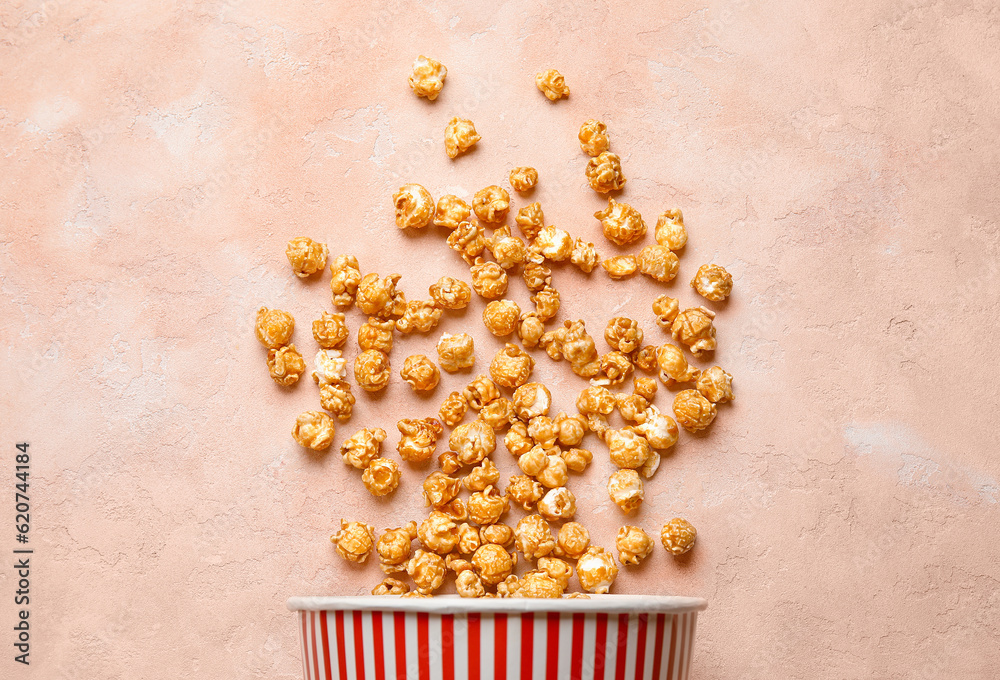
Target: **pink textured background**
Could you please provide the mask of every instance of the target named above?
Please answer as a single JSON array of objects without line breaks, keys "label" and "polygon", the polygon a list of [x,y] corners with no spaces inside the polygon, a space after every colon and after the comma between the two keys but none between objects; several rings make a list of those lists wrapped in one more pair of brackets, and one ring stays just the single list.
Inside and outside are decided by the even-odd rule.
[{"label": "pink textured background", "polygon": [[[489,12],[473,3],[391,4],[239,1],[159,3],[5,1],[0,20],[0,310],[3,344],[0,438],[5,485],[16,439],[32,442],[33,664],[29,672],[10,661],[12,571],[0,568],[0,675],[52,679],[114,678],[299,677],[298,646],[286,596],[366,592],[381,574],[376,566],[346,567],[326,540],[342,515],[368,519],[380,530],[424,513],[412,469],[393,500],[374,502],[337,456],[311,457],[288,437],[296,413],[319,404],[311,381],[286,391],[272,385],[250,326],[260,304],[287,309],[299,320],[295,341],[312,362],[309,322],[329,306],[328,279],[299,282],[282,255],[287,238],[305,234],[357,255],[364,271],[401,272],[403,290],[418,299],[442,272],[469,277],[436,228],[404,235],[392,224],[390,194],[405,181],[468,197],[522,163],[537,167],[546,219],[613,252],[591,215],[604,201],[586,187],[575,130],[589,116],[606,121],[629,180],[623,196],[652,222],[669,205],[683,208],[691,237],[677,282],[664,287],[557,268],[564,318],[582,318],[596,337],[612,314],[632,314],[658,343],[648,303],[663,289],[697,305],[687,281],[703,262],[723,263],[737,279],[732,300],[720,306],[718,363],[734,373],[737,396],[705,437],[685,435],[651,482],[637,522],[652,531],[675,513],[688,517],[700,531],[694,554],[675,563],[659,547],[646,566],[621,574],[616,591],[691,594],[710,599],[696,645],[696,678],[986,678],[998,660],[998,343],[997,85],[1000,15],[994,4],[978,2],[703,2],[599,4],[508,2]],[[431,399],[417,399],[397,377],[382,397],[359,396],[354,418],[336,437],[368,424],[386,427],[393,456],[396,418],[431,414],[443,396],[470,378],[448,375]],[[623,517],[606,497],[607,456],[591,436],[598,463],[571,483],[596,543],[609,546]],[[398,340],[392,361],[431,349],[439,332],[474,328],[481,371],[500,343],[484,332],[478,299],[465,314],[449,314],[437,333]],[[404,80],[417,53],[435,56],[450,68],[444,93],[434,104],[413,97]],[[444,123],[456,113],[474,119],[483,139],[476,151],[451,163],[441,148]],[[539,352],[537,372],[568,409],[583,382]],[[533,74],[558,67],[572,88],[572,98],[552,105],[534,88]],[[0,547],[13,546],[13,508],[4,503]],[[495,456],[507,478],[514,463],[502,449]],[[522,282],[513,280],[513,299],[528,301]]]}]

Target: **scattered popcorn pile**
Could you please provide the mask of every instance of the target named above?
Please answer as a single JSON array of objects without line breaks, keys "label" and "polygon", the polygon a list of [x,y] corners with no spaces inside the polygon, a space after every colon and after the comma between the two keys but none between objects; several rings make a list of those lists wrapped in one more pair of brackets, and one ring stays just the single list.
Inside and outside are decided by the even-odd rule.
[{"label": "scattered popcorn pile", "polygon": [[[289,241],[286,254],[296,277],[314,277],[330,265],[333,306],[343,309],[354,305],[367,319],[357,330],[359,353],[353,365],[354,384],[367,392],[379,392],[390,382],[394,334],[427,333],[437,328],[444,310],[464,310],[475,293],[486,300],[482,323],[497,338],[517,336],[522,346],[509,342],[490,360],[488,371],[443,399],[436,417],[398,421],[400,460],[417,464],[433,457],[447,427],[447,450],[437,456],[438,468],[423,482],[423,496],[431,511],[424,520],[377,534],[370,524],[345,520],[331,539],[343,559],[364,563],[374,550],[386,577],[372,593],[431,596],[451,572],[462,597],[561,597],[567,592],[574,570],[583,593],[608,593],[620,570],[612,553],[591,544],[588,530],[574,519],[578,503],[568,484],[572,473],[583,473],[595,456],[582,442],[589,430],[602,440],[617,471],[608,478],[607,493],[624,514],[634,513],[644,500],[644,480],[654,476],[662,452],[676,445],[679,425],[692,433],[707,428],[717,416],[717,405],[733,399],[731,375],[718,366],[702,370],[689,364],[684,349],[700,360],[716,348],[715,312],[701,306],[681,310],[678,300],[662,294],[652,305],[653,318],[678,344],[646,345],[640,322],[624,316],[609,319],[603,335],[611,351],[600,355],[582,320],[568,320],[551,329],[545,325],[559,313],[560,301],[548,264],[567,261],[589,274],[599,263],[613,280],[641,273],[661,283],[675,279],[687,235],[680,209],[668,209],[659,216],[654,232],[655,243],[632,254],[601,259],[596,246],[545,222],[538,202],[520,208],[513,219],[524,239],[504,224],[511,210],[510,194],[497,184],[478,191],[470,203],[448,194],[436,201],[422,185],[406,184],[392,197],[399,229],[421,229],[433,224],[451,230],[446,242],[470,267],[471,284],[445,275],[429,288],[427,300],[408,300],[398,286],[400,274],[361,273],[356,257],[341,254],[330,260],[327,246],[302,236]],[[336,420],[349,421],[355,401],[342,350],[350,334],[344,314],[324,312],[311,326],[319,347],[312,370],[322,410],[299,414],[291,435],[300,445],[320,452],[332,446]],[[361,471],[362,484],[376,497],[394,493],[400,482],[400,465],[381,454],[387,434],[383,428],[362,428],[339,447],[345,463]],[[268,349],[267,364],[272,379],[283,387],[295,385],[307,367],[291,339],[295,323],[290,313],[264,307],[256,315],[256,337]],[[424,354],[405,357],[400,375],[416,393],[435,390],[442,375],[474,367],[476,358],[471,335],[443,333],[437,344],[437,364]],[[626,182],[619,157],[612,152],[606,125],[587,119],[578,132],[581,149],[591,157],[584,171],[591,188],[600,193],[622,190]],[[526,350],[541,349],[554,361],[566,360],[574,374],[590,381],[576,399],[578,413],[549,415],[552,396],[544,384],[529,381],[536,360]],[[637,209],[609,197],[607,208],[595,214],[608,240],[622,247],[642,240],[648,228]],[[442,90],[448,69],[435,60],[419,56],[408,82],[416,95],[434,100]],[[655,542],[642,528],[626,524],[617,534],[618,563],[635,566],[651,554]],[[699,268],[690,285],[709,301],[722,302],[732,291],[733,279],[723,267],[708,263]],[[453,159],[481,140],[471,121],[453,117],[445,129],[445,152]],[[661,527],[661,544],[671,555],[683,555],[694,546],[696,530],[679,517]],[[658,386],[653,377],[633,376],[635,369],[656,374],[665,386],[694,385],[674,396],[673,418],[652,405]],[[550,69],[537,75],[536,86],[552,102],[570,95],[562,74]],[[491,460],[500,437],[521,470],[500,490],[500,472]],[[519,269],[535,309],[523,310],[506,296],[510,275]],[[530,190],[540,180],[535,168],[515,167],[508,182],[517,193]],[[529,513],[512,526],[501,522],[513,503]],[[521,577],[512,574],[520,555],[536,567]],[[607,419],[615,409],[628,425],[614,429]],[[609,390],[632,378],[632,392]],[[399,578],[406,574],[416,589]]]}]

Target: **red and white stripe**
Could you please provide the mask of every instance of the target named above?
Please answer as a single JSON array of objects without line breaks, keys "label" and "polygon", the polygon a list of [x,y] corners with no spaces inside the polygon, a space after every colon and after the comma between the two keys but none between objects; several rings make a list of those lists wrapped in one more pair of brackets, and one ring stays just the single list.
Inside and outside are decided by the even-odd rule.
[{"label": "red and white stripe", "polygon": [[554,680],[561,677],[576,680],[687,680],[690,668],[697,612],[648,614],[566,613],[549,612],[442,614],[415,612],[343,611],[304,611],[299,612],[305,680],[515,680]]}]

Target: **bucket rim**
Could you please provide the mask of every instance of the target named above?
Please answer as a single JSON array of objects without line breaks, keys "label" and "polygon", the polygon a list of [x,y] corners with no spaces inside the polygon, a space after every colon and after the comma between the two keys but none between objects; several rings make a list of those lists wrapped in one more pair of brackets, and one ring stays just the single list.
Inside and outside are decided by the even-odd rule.
[{"label": "bucket rim", "polygon": [[702,611],[707,608],[707,600],[698,597],[633,595],[617,594],[591,595],[589,599],[564,597],[556,599],[500,598],[462,598],[453,594],[422,598],[404,598],[398,595],[334,596],[302,596],[289,598],[285,604],[290,611],[355,611],[412,612],[443,614],[552,612],[566,613],[682,613]]}]

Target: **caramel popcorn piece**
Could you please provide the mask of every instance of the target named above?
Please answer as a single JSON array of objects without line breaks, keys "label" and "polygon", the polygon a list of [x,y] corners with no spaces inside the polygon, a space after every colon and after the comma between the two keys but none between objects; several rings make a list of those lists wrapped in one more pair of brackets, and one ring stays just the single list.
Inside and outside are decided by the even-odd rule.
[{"label": "caramel popcorn piece", "polygon": [[272,349],[268,350],[267,364],[270,376],[279,386],[288,387],[297,383],[302,373],[307,369],[301,354],[296,349],[292,344],[278,349]]},{"label": "caramel popcorn piece", "polygon": [[499,470],[495,466],[490,459],[485,458],[479,465],[473,468],[470,472],[463,480],[464,486],[471,491],[483,491],[490,486],[494,486],[498,483],[500,476]]},{"label": "caramel popcorn piece", "polygon": [[717,365],[704,371],[698,379],[696,385],[697,390],[707,399],[713,403],[724,403],[733,400],[732,383],[732,375],[727,372]]},{"label": "caramel popcorn piece", "polygon": [[514,533],[512,528],[508,525],[500,523],[494,523],[480,528],[480,535],[482,544],[493,544],[506,547],[513,543],[514,539]]},{"label": "caramel popcorn piece", "polygon": [[495,230],[493,236],[486,240],[486,246],[499,266],[506,270],[525,263],[528,253],[526,245],[520,238],[512,236],[508,226],[504,225]]},{"label": "caramel popcorn piece", "polygon": [[558,434],[558,429],[553,419],[543,415],[531,419],[528,425],[528,434],[537,445],[546,448],[554,447]]},{"label": "caramel popcorn piece", "polygon": [[[478,529],[466,523],[462,523],[458,528],[459,536],[459,541],[456,549],[459,555],[470,555],[474,553],[481,544],[480,534]],[[471,563],[461,559],[461,562],[454,565],[449,564],[449,568],[458,573],[465,570],[471,569]]]},{"label": "caramel popcorn piece", "polygon": [[642,397],[651,403],[659,387],[654,379],[646,377],[636,377],[633,381],[633,393]]},{"label": "caramel popcorn piece", "polygon": [[433,223],[437,226],[441,226],[453,230],[458,228],[459,224],[468,220],[472,212],[471,206],[464,200],[454,195],[449,194],[441,197],[437,202],[433,219]]},{"label": "caramel popcorn piece", "polygon": [[409,586],[401,581],[393,578],[386,578],[377,585],[371,591],[371,595],[401,595],[409,592]]},{"label": "caramel popcorn piece", "polygon": [[664,283],[672,281],[676,276],[679,269],[679,258],[665,246],[657,245],[649,245],[642,249],[636,259],[640,272],[659,282]]},{"label": "caramel popcorn piece", "polygon": [[605,432],[604,439],[609,449],[611,462],[620,468],[628,468],[632,469],[641,467],[647,460],[651,454],[649,444],[645,439],[630,428],[610,430]]},{"label": "caramel popcorn piece", "polygon": [[636,394],[629,394],[619,393],[615,395],[617,407],[623,419],[629,422],[636,423],[642,423],[645,417],[645,412],[648,406],[648,400],[641,396]]},{"label": "caramel popcorn piece", "polygon": [[590,378],[595,376],[599,370],[599,365],[595,342],[591,336],[586,332],[585,325],[582,320],[572,321],[564,321],[565,334],[562,340],[562,353],[569,362],[574,373],[581,377]]},{"label": "caramel popcorn piece", "polygon": [[494,335],[498,337],[506,337],[515,331],[519,321],[521,310],[515,301],[503,299],[489,302],[483,310],[483,322],[487,329]]},{"label": "caramel popcorn piece", "polygon": [[698,391],[689,389],[679,392],[674,399],[673,409],[678,423],[690,432],[696,432],[707,428],[715,419],[717,412],[716,406]]},{"label": "caramel popcorn piece", "polygon": [[609,198],[608,207],[595,213],[595,218],[601,221],[604,235],[610,241],[621,246],[630,244],[642,238],[646,232],[646,225],[638,211],[628,204],[616,202],[613,198]]},{"label": "caramel popcorn piece", "polygon": [[582,440],[587,430],[587,423],[585,418],[580,415],[568,415],[561,411],[552,422],[556,430],[559,444],[563,446],[577,446]]},{"label": "caramel popcorn piece", "polygon": [[430,595],[442,585],[447,571],[445,560],[438,554],[417,549],[407,563],[406,570],[415,584],[418,592],[423,595]]},{"label": "caramel popcorn piece", "polygon": [[427,477],[423,483],[423,495],[427,505],[437,508],[445,506],[458,496],[461,490],[461,480],[450,476],[440,471],[436,471]]},{"label": "caramel popcorn piece", "polygon": [[548,463],[548,455],[543,447],[535,445],[529,451],[518,457],[518,466],[528,476],[535,477],[545,468]]},{"label": "caramel popcorn piece", "polygon": [[634,362],[635,366],[646,372],[651,373],[658,369],[657,358],[657,348],[653,345],[648,345],[643,347],[634,354]]},{"label": "caramel popcorn piece", "polygon": [[443,276],[434,284],[430,286],[429,293],[435,304],[443,309],[456,310],[464,309],[470,303],[472,291],[468,284],[448,276]]},{"label": "caramel popcorn piece", "polygon": [[597,251],[594,243],[584,241],[580,238],[576,238],[570,256],[570,261],[582,271],[586,273],[590,274],[602,259]]},{"label": "caramel popcorn piece", "polygon": [[626,354],[630,354],[640,348],[643,338],[643,333],[639,325],[636,321],[626,317],[614,317],[608,323],[604,335],[606,341],[612,349]]},{"label": "caramel popcorn piece", "polygon": [[482,581],[474,571],[470,570],[465,570],[458,574],[456,581],[456,591],[460,597],[467,598],[478,598],[485,596],[485,589]]},{"label": "caramel popcorn piece", "polygon": [[632,373],[634,369],[631,361],[627,355],[621,352],[615,351],[607,353],[600,358],[600,362],[599,377],[593,378],[592,383],[596,385],[618,385],[625,381]]},{"label": "caramel popcorn piece", "polygon": [[325,413],[318,411],[306,411],[298,416],[291,435],[299,445],[317,451],[328,449],[333,440],[335,429],[333,420]]},{"label": "caramel popcorn piece", "polygon": [[286,249],[286,256],[296,276],[300,278],[306,278],[323,270],[326,266],[328,254],[328,249],[326,244],[316,242],[310,238],[302,236],[291,239],[288,243]]},{"label": "caramel popcorn piece", "polygon": [[388,384],[391,373],[390,365],[388,356],[381,351],[371,349],[361,352],[356,358],[354,368],[355,381],[367,392],[378,392]]},{"label": "caramel popcorn piece", "polygon": [[607,593],[618,575],[618,569],[612,556],[599,547],[591,546],[579,558],[577,564],[577,577],[583,590],[590,593],[599,594]]},{"label": "caramel popcorn piece", "polygon": [[478,411],[494,400],[500,397],[500,392],[496,385],[491,379],[484,375],[479,375],[463,390],[463,395],[470,407],[474,410]]},{"label": "caramel popcorn piece", "polygon": [[526,192],[532,189],[537,184],[538,178],[538,173],[533,167],[517,167],[510,171],[509,179],[511,187],[518,192]]},{"label": "caramel popcorn piece", "polygon": [[439,420],[432,418],[422,419],[403,419],[397,422],[397,427],[401,434],[401,438],[397,446],[397,450],[403,460],[414,463],[421,462],[429,459],[435,450],[437,441],[443,432],[443,427]]},{"label": "caramel popcorn piece", "polygon": [[560,72],[554,69],[549,69],[536,74],[535,80],[537,88],[551,101],[555,101],[562,98],[568,98],[570,92],[564,78]]},{"label": "caramel popcorn piece", "polygon": [[533,241],[537,236],[544,225],[544,215],[540,205],[537,201],[519,209],[518,213],[515,217],[515,221],[527,241]]},{"label": "caramel popcorn piece", "polygon": [[508,278],[506,273],[496,262],[478,262],[470,268],[472,276],[472,287],[475,292],[487,300],[491,300],[501,297],[506,293],[508,285]]},{"label": "caramel popcorn piece", "polygon": [[474,364],[475,359],[473,338],[469,335],[464,333],[455,335],[444,333],[436,346],[439,357],[439,364],[442,369],[450,373],[454,373],[465,368],[471,368]]},{"label": "caramel popcorn piece", "polygon": [[559,529],[556,547],[553,552],[555,556],[560,558],[579,559],[587,550],[590,545],[590,539],[588,530],[582,525],[576,522],[567,522]]},{"label": "caramel popcorn piece", "polygon": [[637,472],[632,469],[621,469],[610,476],[607,487],[609,496],[614,503],[625,513],[631,513],[641,505],[644,495],[642,480]]},{"label": "caramel popcorn piece", "polygon": [[358,344],[361,351],[376,350],[388,355],[393,345],[393,333],[395,329],[395,323],[391,320],[381,320],[370,316],[367,321],[358,328]]},{"label": "caramel popcorn piece", "polygon": [[724,300],[730,295],[733,285],[732,276],[722,266],[710,264],[700,266],[690,284],[697,292],[708,300],[718,302]]},{"label": "caramel popcorn piece", "polygon": [[390,574],[406,570],[406,563],[410,557],[412,547],[411,542],[418,536],[417,524],[412,521],[400,528],[385,530],[376,545],[376,550],[383,573]]},{"label": "caramel popcorn piece", "polygon": [[560,294],[554,289],[546,285],[542,290],[538,292],[529,299],[536,304],[535,315],[543,322],[552,319],[557,314],[560,307]]},{"label": "caramel popcorn piece", "polygon": [[468,407],[467,402],[460,392],[454,391],[446,397],[439,410],[439,414],[443,422],[450,427],[454,427],[463,419]]},{"label": "caramel popcorn piece", "polygon": [[405,335],[415,332],[428,332],[438,325],[443,311],[432,299],[431,301],[411,301],[407,303],[402,317],[396,320],[395,325],[396,329]]},{"label": "caramel popcorn piece", "polygon": [[657,325],[665,329],[669,329],[679,313],[679,301],[664,294],[659,296],[653,301],[652,306],[653,313],[656,317]]},{"label": "caramel popcorn piece", "polygon": [[330,284],[333,304],[339,307],[348,306],[353,304],[357,289],[362,277],[356,257],[348,255],[339,255],[329,264],[332,276]]},{"label": "caramel popcorn piece", "polygon": [[664,549],[673,555],[678,556],[687,553],[694,545],[697,533],[693,525],[681,518],[674,518],[665,524],[661,531],[661,541]]},{"label": "caramel popcorn piece", "polygon": [[452,519],[442,512],[435,510],[418,526],[418,537],[422,544],[429,550],[440,555],[446,555],[454,550],[458,543],[460,538],[457,524]]},{"label": "caramel popcorn piece", "polygon": [[485,421],[495,432],[499,432],[508,427],[516,418],[514,414],[513,406],[512,402],[508,399],[502,397],[492,401],[483,408],[480,412],[479,417]]},{"label": "caramel popcorn piece", "polygon": [[446,126],[445,133],[445,149],[449,158],[453,159],[472,148],[482,137],[477,133],[473,121],[466,119],[453,117]]},{"label": "caramel popcorn piece", "polygon": [[583,152],[593,157],[608,151],[610,144],[606,125],[603,123],[594,119],[589,119],[582,124],[578,136],[581,148]]},{"label": "caramel popcorn piece", "polygon": [[566,465],[568,470],[579,473],[584,472],[593,459],[593,455],[588,449],[574,448],[562,451],[562,457]]},{"label": "caramel popcorn piece", "polygon": [[606,193],[622,189],[627,181],[623,174],[619,156],[606,150],[590,160],[587,165],[585,171],[588,182],[593,190],[600,193]]},{"label": "caramel popcorn piece", "polygon": [[671,334],[673,339],[689,346],[691,353],[696,357],[700,358],[710,351],[714,351],[717,345],[716,338],[716,331],[713,324],[715,313],[702,307],[687,308],[679,313],[671,326]]},{"label": "caramel popcorn piece", "polygon": [[637,565],[651,553],[654,545],[653,540],[639,527],[627,525],[619,529],[616,539],[616,546],[619,552],[619,561],[624,565]]},{"label": "caramel popcorn piece", "polygon": [[512,423],[510,429],[504,439],[505,446],[512,455],[517,458],[526,453],[535,445],[527,433],[527,424],[518,419]]},{"label": "caramel popcorn piece", "polygon": [[541,515],[533,514],[526,516],[519,521],[515,529],[515,544],[518,550],[523,554],[526,559],[532,560],[549,555],[555,549],[556,543],[552,536],[549,523]]},{"label": "caramel popcorn piece", "polygon": [[432,390],[438,385],[440,378],[440,372],[436,365],[425,355],[411,355],[405,359],[400,375],[411,387],[416,392],[427,392]]},{"label": "caramel popcorn piece", "polygon": [[541,339],[545,333],[543,321],[538,316],[536,312],[526,312],[522,314],[518,328],[518,336],[525,348],[531,349],[538,346]]},{"label": "caramel popcorn piece", "polygon": [[496,449],[496,439],[494,431],[482,418],[478,418],[469,423],[462,424],[454,428],[449,437],[449,448],[454,451],[462,463],[468,465],[476,465]]},{"label": "caramel popcorn piece", "polygon": [[533,358],[514,344],[507,343],[504,348],[497,352],[490,365],[490,375],[496,384],[510,389],[514,389],[526,383],[532,372],[534,365]]},{"label": "caramel popcorn piece", "polygon": [[464,466],[453,451],[446,451],[438,456],[438,460],[439,466],[444,473],[448,474],[452,474],[459,471]]},{"label": "caramel popcorn piece", "polygon": [[391,493],[397,489],[400,482],[401,476],[399,468],[395,461],[385,458],[377,458],[371,462],[362,474],[362,480],[365,487],[373,496],[380,497]]},{"label": "caramel popcorn piece", "polygon": [[475,220],[461,222],[448,237],[447,242],[449,247],[459,253],[466,263],[472,265],[482,254],[486,247],[486,240],[482,229]]},{"label": "caramel popcorn piece", "polygon": [[613,280],[620,280],[632,276],[638,270],[638,265],[635,255],[627,255],[615,256],[602,261],[601,265]]},{"label": "caramel popcorn piece", "polygon": [[565,261],[571,257],[574,246],[573,238],[566,230],[553,226],[547,226],[540,229],[532,242],[531,249],[542,257],[554,262]]},{"label": "caramel popcorn piece", "polygon": [[551,402],[551,392],[541,383],[534,382],[523,384],[514,391],[512,402],[517,416],[526,422],[537,416],[547,415]]},{"label": "caramel popcorn piece", "polygon": [[534,570],[526,573],[518,582],[517,587],[510,592],[510,597],[539,599],[544,598],[561,598],[563,591],[562,585],[542,570]]},{"label": "caramel popcorn piece", "polygon": [[380,457],[382,442],[386,439],[387,433],[381,428],[365,428],[359,430],[343,442],[340,449],[344,462],[359,470],[365,470],[371,462]]},{"label": "caramel popcorn piece", "polygon": [[486,526],[498,522],[509,507],[509,502],[506,496],[500,494],[493,486],[489,485],[482,491],[471,493],[468,503],[469,517],[476,523],[482,526]]},{"label": "caramel popcorn piece", "polygon": [[442,89],[447,75],[447,68],[437,61],[420,54],[413,62],[412,72],[408,79],[408,83],[415,94],[419,97],[424,97],[431,101],[435,100]]},{"label": "caramel popcorn piece", "polygon": [[516,563],[516,557],[499,545],[488,543],[480,546],[473,555],[471,560],[475,573],[486,585],[495,586],[511,575],[513,569]]},{"label": "caramel popcorn piece", "polygon": [[324,385],[333,384],[343,381],[346,377],[346,367],[347,363],[340,350],[320,350],[317,354],[314,361],[314,370],[312,373],[312,377],[315,383],[320,386]]},{"label": "caramel popcorn piece", "polygon": [[332,314],[328,312],[323,312],[320,319],[313,321],[312,327],[313,337],[322,349],[333,349],[341,347],[349,336],[349,331],[346,325],[344,313],[338,313]]},{"label": "caramel popcorn piece", "polygon": [[689,365],[683,351],[677,346],[667,343],[658,348],[656,357],[659,369],[659,377],[667,387],[680,383],[697,381],[701,373],[699,368]]},{"label": "caramel popcorn piece", "polygon": [[392,197],[395,210],[395,218],[397,227],[401,229],[409,228],[420,229],[428,226],[435,213],[435,203],[429,192],[422,185],[410,183],[402,186]]},{"label": "caramel popcorn piece", "polygon": [[552,488],[548,491],[538,503],[538,511],[541,516],[550,521],[565,520],[572,518],[576,510],[576,500],[574,495],[565,486]]},{"label": "caramel popcorn piece", "polygon": [[291,314],[280,310],[261,307],[256,315],[255,334],[259,342],[268,349],[279,349],[289,343],[294,329],[294,319]]},{"label": "caramel popcorn piece", "polygon": [[685,247],[687,240],[687,233],[684,224],[681,209],[667,209],[658,218],[654,233],[655,241],[660,245],[665,246],[673,251],[679,251]]},{"label": "caramel popcorn piece", "polygon": [[[662,450],[672,447],[677,441],[679,432],[673,418],[660,412],[655,406],[650,405],[644,413],[642,423],[634,428],[648,443],[651,448]],[[645,474],[645,464],[641,469],[647,478],[652,474]]]},{"label": "caramel popcorn piece", "polygon": [[537,569],[543,572],[557,583],[564,592],[569,586],[569,582],[573,574],[573,567],[568,563],[562,559],[555,557],[542,557],[537,560]]},{"label": "caramel popcorn piece", "polygon": [[352,393],[350,385],[347,381],[339,380],[320,386],[320,403],[322,408],[334,415],[342,422],[349,420],[352,414],[353,406],[356,400]]},{"label": "caramel popcorn piece", "polygon": [[508,192],[500,186],[491,185],[482,189],[475,194],[472,205],[474,212],[479,219],[487,223],[501,223],[506,219],[510,204],[510,198]]},{"label": "caramel popcorn piece", "polygon": [[364,563],[374,549],[375,541],[375,532],[372,526],[365,523],[342,520],[341,529],[329,538],[336,547],[337,553],[346,560],[358,563]]},{"label": "caramel popcorn piece", "polygon": [[614,409],[617,403],[611,392],[602,386],[592,386],[583,390],[578,397],[576,404],[579,412],[587,418],[588,427],[598,435],[603,437],[608,428],[607,417]]},{"label": "caramel popcorn piece", "polygon": [[362,277],[357,289],[355,302],[359,310],[364,314],[384,318],[391,316],[395,311],[405,303],[402,298],[402,293],[396,291],[396,285],[401,277],[397,274],[393,274],[381,279],[377,273],[371,273]]}]

